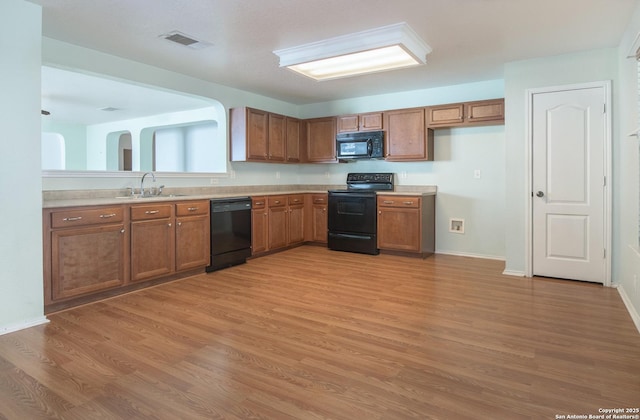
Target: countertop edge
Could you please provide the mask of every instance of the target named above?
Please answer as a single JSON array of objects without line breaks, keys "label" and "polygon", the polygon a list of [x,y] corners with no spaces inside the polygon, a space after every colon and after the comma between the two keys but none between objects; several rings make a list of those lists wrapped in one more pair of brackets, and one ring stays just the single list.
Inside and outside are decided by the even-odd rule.
[{"label": "countertop edge", "polygon": [[[50,199],[43,198],[42,209],[49,209],[75,207],[93,206],[112,205],[127,205],[170,201],[171,202],[205,200],[219,198],[242,197],[246,196],[250,197],[274,195],[305,194],[323,194],[327,193],[328,189],[308,189],[302,190],[298,189],[284,190],[269,190],[261,191],[252,189],[251,191],[247,191],[227,192],[215,194],[210,193],[200,194],[188,194],[182,195],[178,192],[171,193],[176,195],[157,196],[144,198],[138,197],[117,196],[109,197],[78,197],[76,192],[73,198],[63,198],[59,196],[64,194],[56,194],[60,198]],[[396,186],[396,190],[380,192],[377,194],[392,195],[421,196],[437,195],[437,186]],[[87,191],[87,196],[91,193]]]}]

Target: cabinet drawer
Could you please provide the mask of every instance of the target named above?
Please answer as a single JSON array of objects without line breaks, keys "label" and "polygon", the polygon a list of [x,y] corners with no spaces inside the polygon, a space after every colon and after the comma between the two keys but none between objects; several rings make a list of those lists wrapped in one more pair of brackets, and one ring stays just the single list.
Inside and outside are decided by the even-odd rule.
[{"label": "cabinet drawer", "polygon": [[52,228],[57,228],[77,226],[97,224],[102,224],[122,222],[124,217],[124,212],[122,207],[104,207],[102,208],[90,209],[55,211],[51,213],[51,224]]},{"label": "cabinet drawer", "polygon": [[322,194],[312,195],[312,200],[313,204],[327,204],[328,199],[327,196],[327,195]]},{"label": "cabinet drawer", "polygon": [[176,204],[176,216],[206,215],[209,211],[209,201],[193,201],[191,202],[181,202]]},{"label": "cabinet drawer", "polygon": [[288,203],[289,205],[293,205],[304,204],[304,195],[300,194],[296,195],[292,195],[288,197]]},{"label": "cabinet drawer", "polygon": [[272,196],[268,197],[268,206],[271,207],[276,207],[285,206],[287,203],[287,196]]},{"label": "cabinet drawer", "polygon": [[377,205],[380,207],[394,207],[415,208],[419,208],[421,199],[415,196],[378,196],[377,201]]},{"label": "cabinet drawer", "polygon": [[252,209],[264,209],[266,204],[266,197],[260,196],[258,197],[252,197]]},{"label": "cabinet drawer", "polygon": [[171,217],[171,215],[173,204],[151,204],[147,205],[133,206],[131,208],[131,219],[135,221],[136,220],[144,220],[166,218]]}]

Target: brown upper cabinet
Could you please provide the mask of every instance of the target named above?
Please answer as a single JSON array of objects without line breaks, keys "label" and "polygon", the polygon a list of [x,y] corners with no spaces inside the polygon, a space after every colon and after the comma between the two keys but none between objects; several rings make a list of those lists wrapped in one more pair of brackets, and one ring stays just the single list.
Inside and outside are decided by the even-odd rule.
[{"label": "brown upper cabinet", "polygon": [[382,112],[371,113],[347,115],[337,117],[337,133],[351,132],[366,131],[383,130],[383,116]]},{"label": "brown upper cabinet", "polygon": [[293,163],[298,163],[302,161],[301,154],[300,142],[301,136],[301,121],[295,118],[286,117],[286,161]]},{"label": "brown upper cabinet", "polygon": [[434,128],[439,128],[461,126],[504,124],[504,98],[499,99],[488,100],[432,106],[426,108],[427,120],[427,126]]},{"label": "brown upper cabinet", "polygon": [[[295,119],[289,122],[289,118],[282,115],[246,107],[231,108],[231,161],[273,162],[299,161],[299,144],[300,139],[299,130],[299,121],[297,125]],[[288,152],[291,147],[291,153]],[[291,154],[293,158],[289,159]]]},{"label": "brown upper cabinet", "polygon": [[306,120],[307,150],[307,162],[337,162],[336,151],[336,117],[325,117]]},{"label": "brown upper cabinet", "polygon": [[434,138],[432,130],[427,128],[425,124],[425,108],[414,108],[384,112],[384,125],[386,130],[385,141],[385,160],[390,161],[428,161],[433,160],[433,142]]}]

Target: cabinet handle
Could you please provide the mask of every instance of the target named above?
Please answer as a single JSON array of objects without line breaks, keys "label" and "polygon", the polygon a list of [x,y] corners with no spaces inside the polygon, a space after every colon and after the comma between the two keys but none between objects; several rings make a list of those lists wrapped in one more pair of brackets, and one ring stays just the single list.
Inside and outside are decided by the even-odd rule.
[{"label": "cabinet handle", "polygon": [[255,204],[256,206],[260,205],[264,205],[264,202],[256,202]]},{"label": "cabinet handle", "polygon": [[182,226],[182,222],[177,222],[177,226],[180,226],[178,227]]},{"label": "cabinet handle", "polygon": [[167,226],[170,227],[172,226],[172,223],[168,223]]},{"label": "cabinet handle", "polygon": [[68,222],[78,221],[82,219],[82,216],[77,216],[79,217],[72,217],[64,218],[63,221],[70,221]]},{"label": "cabinet handle", "polygon": [[377,213],[381,215],[383,213],[380,211]]},{"label": "cabinet handle", "polygon": [[383,203],[386,204],[393,204],[394,202],[395,201],[388,200],[384,200]]},{"label": "cabinet handle", "polygon": [[155,214],[159,213],[159,210],[148,210],[150,211],[145,211],[145,214]]},{"label": "cabinet handle", "polygon": [[280,202],[281,201],[277,200],[273,203],[278,204],[280,204]]},{"label": "cabinet handle", "polygon": [[402,204],[408,205],[412,205],[413,203],[413,201],[406,201]]},{"label": "cabinet handle", "polygon": [[189,207],[187,210],[191,212],[199,210],[198,209],[198,207]]},{"label": "cabinet handle", "polygon": [[114,213],[110,213],[112,214],[102,214],[98,217],[103,218],[109,218],[114,217],[117,215]]},{"label": "cabinet handle", "polygon": [[125,229],[123,229],[125,228],[121,229],[120,233],[121,231],[121,233],[125,233]]}]

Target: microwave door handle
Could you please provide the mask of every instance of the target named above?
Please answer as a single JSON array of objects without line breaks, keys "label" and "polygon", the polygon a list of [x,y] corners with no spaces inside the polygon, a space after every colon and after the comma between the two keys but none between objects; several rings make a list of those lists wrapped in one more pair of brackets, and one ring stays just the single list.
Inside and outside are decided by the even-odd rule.
[{"label": "microwave door handle", "polygon": [[372,155],[373,147],[372,140],[370,137],[367,141],[367,153],[369,157]]}]

